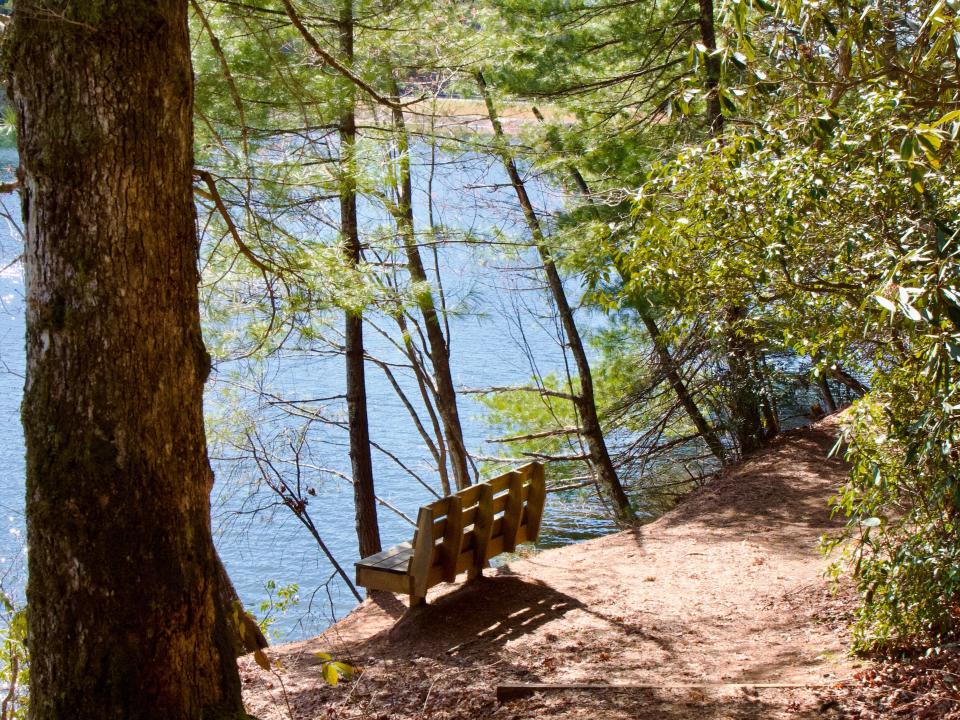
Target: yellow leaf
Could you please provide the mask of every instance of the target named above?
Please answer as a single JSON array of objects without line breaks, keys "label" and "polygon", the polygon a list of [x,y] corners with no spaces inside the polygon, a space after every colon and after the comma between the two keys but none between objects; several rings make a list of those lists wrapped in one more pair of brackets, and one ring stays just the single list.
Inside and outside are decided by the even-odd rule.
[{"label": "yellow leaf", "polygon": [[339,675],[336,669],[332,665],[328,664],[323,666],[323,677],[328,684],[335,687],[339,681]]},{"label": "yellow leaf", "polygon": [[262,669],[266,670],[270,670],[271,668],[270,660],[263,651],[258,649],[253,654],[254,658],[256,662]]}]

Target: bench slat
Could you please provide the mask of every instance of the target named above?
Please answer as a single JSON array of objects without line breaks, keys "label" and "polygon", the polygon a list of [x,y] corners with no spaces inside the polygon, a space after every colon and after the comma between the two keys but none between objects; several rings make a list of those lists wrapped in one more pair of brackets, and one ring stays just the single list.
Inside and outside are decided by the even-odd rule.
[{"label": "bench slat", "polygon": [[532,463],[530,467],[530,480],[528,488],[527,509],[527,542],[535,542],[539,535],[546,496],[545,476],[544,467],[541,463]]},{"label": "bench slat", "polygon": [[462,511],[462,500],[457,496],[450,496],[449,514],[446,520],[441,548],[441,560],[444,570],[443,577],[444,581],[451,582],[455,579],[457,573],[456,566],[463,545],[464,535],[464,517]]},{"label": "bench slat", "polygon": [[480,487],[473,532],[474,538],[474,565],[470,570],[470,578],[475,577],[480,574],[488,561],[487,548],[493,528],[492,489],[489,484],[484,483],[475,487]]},{"label": "bench slat", "polygon": [[424,600],[428,586],[428,575],[437,550],[433,535],[433,511],[428,507],[424,507],[419,510],[417,528],[414,538],[414,552],[410,562],[410,586],[411,604],[417,604]]},{"label": "bench slat", "polygon": [[405,542],[362,559],[356,563],[357,566],[374,567],[379,565],[388,564],[395,556],[403,554],[407,557],[413,552],[413,545],[409,542]]},{"label": "bench slat", "polygon": [[524,505],[522,495],[524,480],[523,476],[518,472],[512,472],[509,476],[509,491],[506,496],[506,503],[503,517],[502,528],[504,538],[503,547],[505,552],[514,552],[518,541]]},{"label": "bench slat", "polygon": [[409,593],[409,576],[404,573],[392,573],[361,566],[357,566],[356,581],[358,585],[373,590],[382,590],[395,593]]}]

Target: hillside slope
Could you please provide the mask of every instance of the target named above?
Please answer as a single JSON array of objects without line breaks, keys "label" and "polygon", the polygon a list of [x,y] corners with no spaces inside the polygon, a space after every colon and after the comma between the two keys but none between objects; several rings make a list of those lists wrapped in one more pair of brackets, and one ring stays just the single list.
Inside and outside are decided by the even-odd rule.
[{"label": "hillside slope", "polygon": [[[784,434],[770,447],[690,496],[671,512],[646,527],[518,559],[476,583],[442,585],[430,593],[429,606],[408,614],[400,601],[368,601],[318,638],[271,650],[281,669],[269,674],[245,659],[242,668],[248,710],[261,718],[342,718],[733,718],[826,717],[843,713],[842,700],[831,687],[852,677],[856,664],[845,657],[844,625],[822,575],[825,562],[816,549],[819,537],[837,526],[829,517],[827,501],[845,480],[845,464],[825,457],[836,438],[836,419]],[[736,687],[640,690],[627,693],[569,692],[545,694],[501,705],[494,698],[500,682],[690,683],[792,683],[809,687],[756,689]],[[363,668],[359,679],[332,689],[323,682],[314,652],[325,652]]]}]

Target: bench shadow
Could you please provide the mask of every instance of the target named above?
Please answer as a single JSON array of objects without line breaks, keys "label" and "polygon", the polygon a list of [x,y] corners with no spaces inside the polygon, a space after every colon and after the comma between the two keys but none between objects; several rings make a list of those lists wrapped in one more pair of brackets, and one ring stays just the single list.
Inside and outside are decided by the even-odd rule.
[{"label": "bench shadow", "polygon": [[[424,654],[444,653],[449,656],[455,656],[466,652],[488,654],[511,640],[526,634],[574,609],[585,608],[580,601],[545,584],[511,575],[499,575],[475,580],[461,585],[454,590],[431,600],[430,604],[407,610],[385,634],[390,645],[401,648],[413,644]],[[376,642],[384,637],[382,633],[369,641]]]}]

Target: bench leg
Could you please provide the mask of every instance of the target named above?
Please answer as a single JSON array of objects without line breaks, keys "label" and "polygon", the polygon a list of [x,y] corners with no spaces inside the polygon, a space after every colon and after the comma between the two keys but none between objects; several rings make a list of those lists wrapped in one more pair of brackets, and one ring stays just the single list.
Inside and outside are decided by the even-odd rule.
[{"label": "bench leg", "polygon": [[468,570],[467,577],[468,582],[479,579],[483,579],[483,567],[472,567]]},{"label": "bench leg", "polygon": [[421,606],[425,606],[427,603],[425,597],[420,596],[410,595],[410,608]]}]

